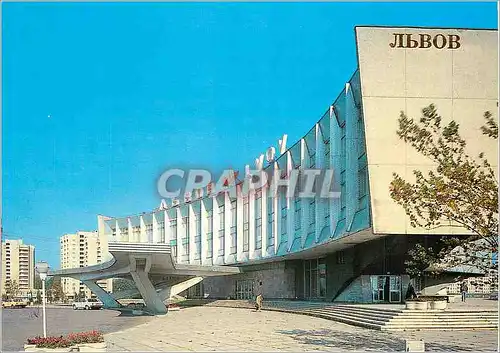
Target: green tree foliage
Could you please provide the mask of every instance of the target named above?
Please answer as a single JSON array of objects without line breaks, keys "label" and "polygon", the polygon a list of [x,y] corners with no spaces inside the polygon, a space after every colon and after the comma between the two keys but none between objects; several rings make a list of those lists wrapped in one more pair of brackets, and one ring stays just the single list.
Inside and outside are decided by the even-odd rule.
[{"label": "green tree foliage", "polygon": [[34,279],[34,289],[42,289],[42,282],[38,274],[35,274]]},{"label": "green tree foliage", "polygon": [[52,301],[60,302],[65,300],[65,295],[62,287],[61,278],[59,277],[55,277],[52,282],[50,290],[51,294],[51,297]]},{"label": "green tree foliage", "polygon": [[113,292],[118,292],[128,290],[136,289],[135,283],[132,281],[127,279],[119,278],[114,278],[112,284],[113,288]]},{"label": "green tree foliage", "polygon": [[[459,125],[454,120],[444,126],[435,106],[431,104],[422,110],[422,116],[418,121],[410,118],[401,112],[397,134],[400,138],[434,163],[436,168],[426,173],[414,169],[416,183],[410,183],[394,172],[390,188],[391,197],[402,206],[409,217],[412,226],[433,229],[445,226],[456,225],[467,229],[472,235],[463,237],[444,237],[432,248],[426,248],[419,243],[410,251],[407,263],[407,272],[414,277],[429,265],[444,260],[448,266],[457,266],[470,265],[478,268],[485,272],[496,271],[497,265],[491,262],[491,254],[498,251],[498,183],[491,165],[482,152],[475,159],[466,153],[466,142],[459,132]],[[487,123],[481,127],[481,133],[493,139],[498,139],[498,125],[489,111],[483,115]]]},{"label": "green tree foliage", "polygon": [[19,286],[16,280],[7,280],[5,284],[5,290],[6,298],[8,299],[12,299],[16,298],[19,294],[20,293],[19,288]]}]

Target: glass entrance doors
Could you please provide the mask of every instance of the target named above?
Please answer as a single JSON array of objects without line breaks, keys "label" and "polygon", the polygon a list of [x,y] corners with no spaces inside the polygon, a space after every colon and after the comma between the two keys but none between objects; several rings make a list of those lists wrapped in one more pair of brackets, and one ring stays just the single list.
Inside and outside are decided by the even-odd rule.
[{"label": "glass entrance doors", "polygon": [[324,258],[319,259],[304,260],[304,293],[306,299],[315,300],[323,300],[326,296],[326,263]]},{"label": "glass entrance doors", "polygon": [[401,276],[395,275],[384,275],[380,276],[371,276],[372,298],[374,302],[379,302],[400,303],[402,296],[401,290],[402,290],[401,280]]}]

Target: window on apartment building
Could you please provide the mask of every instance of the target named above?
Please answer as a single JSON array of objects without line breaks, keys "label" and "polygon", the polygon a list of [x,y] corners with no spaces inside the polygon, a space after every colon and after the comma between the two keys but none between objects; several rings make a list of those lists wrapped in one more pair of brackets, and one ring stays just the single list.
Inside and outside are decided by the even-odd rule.
[{"label": "window on apartment building", "polygon": [[249,201],[249,197],[247,196],[243,198],[243,251],[248,253],[249,249]]},{"label": "window on apartment building", "polygon": [[262,191],[258,189],[255,193],[255,203],[254,207],[255,219],[255,249],[261,249],[262,247]]},{"label": "window on apartment building", "polygon": [[267,199],[267,246],[269,247],[274,245],[274,220],[275,216],[274,209],[274,199],[275,198],[270,195]]}]

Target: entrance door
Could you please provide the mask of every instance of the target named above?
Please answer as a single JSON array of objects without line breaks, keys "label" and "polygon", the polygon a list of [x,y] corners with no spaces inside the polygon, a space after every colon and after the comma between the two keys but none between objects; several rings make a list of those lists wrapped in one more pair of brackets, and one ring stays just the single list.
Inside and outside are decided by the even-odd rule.
[{"label": "entrance door", "polygon": [[306,299],[313,300],[323,300],[326,296],[326,264],[325,259],[321,258],[322,259],[304,260],[304,295]]},{"label": "entrance door", "polygon": [[401,302],[401,276],[392,275],[388,276],[384,275],[382,276],[371,276],[372,296],[373,302],[382,302],[397,303]]},{"label": "entrance door", "polygon": [[389,298],[389,302],[393,303],[397,303],[401,302],[402,290],[401,281],[401,277],[399,276],[391,276],[389,277],[390,281],[389,289],[390,291]]}]

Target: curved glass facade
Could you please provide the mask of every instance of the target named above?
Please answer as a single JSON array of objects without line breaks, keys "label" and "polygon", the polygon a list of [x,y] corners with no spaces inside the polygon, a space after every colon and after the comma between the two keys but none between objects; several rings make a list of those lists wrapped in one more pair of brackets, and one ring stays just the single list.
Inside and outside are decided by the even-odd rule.
[{"label": "curved glass facade", "polygon": [[166,243],[172,246],[178,263],[210,265],[250,263],[254,260],[271,260],[276,256],[282,256],[320,246],[329,241],[370,227],[369,195],[363,118],[361,104],[360,77],[357,70],[332,105],[308,133],[263,169],[267,171],[278,169],[288,175],[291,169],[300,171],[307,169],[333,170],[334,188],[342,194],[340,198],[322,198],[318,195],[308,198],[288,197],[283,190],[275,196],[270,196],[270,189],[266,187],[252,191],[245,195],[239,193],[233,197],[230,193],[220,194],[214,197],[194,198],[190,201],[140,215],[121,218],[111,218],[104,221],[105,234],[110,241]]}]

